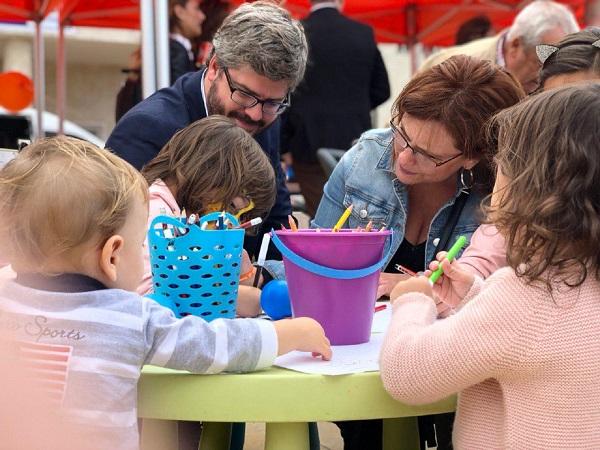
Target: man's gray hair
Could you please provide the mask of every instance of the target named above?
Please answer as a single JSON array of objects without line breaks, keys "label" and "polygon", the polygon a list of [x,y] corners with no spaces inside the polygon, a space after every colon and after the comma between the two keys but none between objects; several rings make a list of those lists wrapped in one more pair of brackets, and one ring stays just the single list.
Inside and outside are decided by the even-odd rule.
[{"label": "man's gray hair", "polygon": [[304,75],[308,52],[308,48],[303,28],[299,21],[293,19],[288,11],[272,3],[264,1],[259,1],[252,3],[244,3],[230,14],[225,20],[214,36],[213,41],[213,51],[211,56],[215,54],[220,67],[237,68],[247,65],[255,72],[273,81],[288,80],[292,91],[300,83]]},{"label": "man's gray hair", "polygon": [[512,40],[518,38],[522,39],[524,46],[530,48],[534,47],[542,42],[542,37],[545,33],[560,28],[565,34],[569,34],[579,31],[579,26],[573,13],[568,6],[548,0],[536,0],[524,8],[516,17],[508,32],[507,39]]}]

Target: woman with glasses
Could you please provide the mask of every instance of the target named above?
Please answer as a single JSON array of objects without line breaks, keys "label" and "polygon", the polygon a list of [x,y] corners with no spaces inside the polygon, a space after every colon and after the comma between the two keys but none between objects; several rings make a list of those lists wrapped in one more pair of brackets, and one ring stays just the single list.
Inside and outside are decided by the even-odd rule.
[{"label": "woman with glasses", "polygon": [[[415,272],[422,271],[438,252],[454,242],[459,235],[471,236],[480,222],[479,206],[483,196],[491,191],[494,179],[488,164],[496,148],[486,140],[484,126],[493,114],[518,102],[525,95],[519,83],[506,71],[490,62],[460,55],[414,76],[394,102],[390,128],[367,131],[338,163],[327,184],[312,227],[331,228],[347,208],[354,205],[347,224],[349,228],[367,227],[370,221],[374,229],[385,227],[393,230],[392,255],[380,280],[379,296],[388,295],[397,281],[407,276],[396,269],[398,264]],[[381,446],[380,421],[370,421],[372,426],[364,422],[358,424],[340,423],[346,449],[377,448]],[[450,441],[450,435],[437,445],[440,450]],[[428,439],[429,447],[434,444]]]}]

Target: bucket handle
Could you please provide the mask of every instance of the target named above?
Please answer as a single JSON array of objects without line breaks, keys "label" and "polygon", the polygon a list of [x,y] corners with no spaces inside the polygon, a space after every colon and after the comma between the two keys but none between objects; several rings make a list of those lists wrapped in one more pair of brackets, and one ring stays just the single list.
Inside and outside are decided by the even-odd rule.
[{"label": "bucket handle", "polygon": [[381,260],[369,267],[361,269],[335,269],[320,265],[310,261],[296,254],[286,246],[276,234],[274,230],[271,230],[271,239],[279,251],[290,261],[300,267],[314,274],[336,279],[353,279],[365,277],[381,269],[390,255],[392,250],[392,234],[389,235],[389,240],[388,249],[384,256]]}]

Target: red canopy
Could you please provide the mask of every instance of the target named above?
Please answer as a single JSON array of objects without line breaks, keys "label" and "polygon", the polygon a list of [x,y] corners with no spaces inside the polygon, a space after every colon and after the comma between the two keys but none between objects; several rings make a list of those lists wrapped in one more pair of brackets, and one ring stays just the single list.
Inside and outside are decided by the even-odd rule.
[{"label": "red canopy", "polygon": [[[518,11],[527,5],[528,1],[506,0],[361,0],[345,0],[343,12],[348,16],[372,26],[379,42],[391,42],[403,44],[420,43],[429,46],[445,46],[454,44],[455,34],[462,23],[478,15],[485,15],[489,17],[494,27],[498,31],[510,25]],[[283,4],[297,17],[307,16],[310,5],[309,0],[288,0]],[[581,23],[584,14],[585,0],[558,0],[562,3],[570,5]]]},{"label": "red canopy", "polygon": [[[477,15],[485,14],[490,18],[497,31],[510,25],[517,11],[527,4],[528,1],[506,0],[345,0],[344,12],[349,16],[372,26],[379,42],[391,42],[406,44],[420,42],[426,45],[453,45],[456,31],[463,22]],[[139,0],[2,0],[0,7],[0,20],[15,21],[34,20],[42,18],[55,8],[60,10],[61,21],[67,25],[95,26],[125,28],[139,28]],[[282,2],[297,18],[308,15],[310,0],[286,0]],[[585,0],[561,0],[572,7],[580,21],[584,16]],[[228,0],[237,5],[242,0]]]},{"label": "red canopy", "polygon": [[140,27],[140,0],[62,0],[62,4],[60,8],[60,21],[66,25],[123,28],[129,28],[136,29]]},{"label": "red canopy", "polygon": [[38,22],[42,20],[45,16],[53,10],[56,9],[60,0],[3,0],[0,4],[0,21],[11,22],[22,22],[30,20]]}]

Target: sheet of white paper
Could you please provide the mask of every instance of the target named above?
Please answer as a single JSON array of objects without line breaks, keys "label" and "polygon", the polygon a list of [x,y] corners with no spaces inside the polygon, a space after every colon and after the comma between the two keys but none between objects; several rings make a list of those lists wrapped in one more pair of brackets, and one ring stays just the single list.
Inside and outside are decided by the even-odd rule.
[{"label": "sheet of white paper", "polygon": [[384,335],[381,333],[376,334],[372,334],[369,342],[364,344],[341,346],[332,346],[333,355],[331,361],[324,361],[319,358],[315,358],[309,353],[295,351],[281,356],[276,359],[274,365],[285,368],[305,373],[329,375],[340,375],[373,371],[379,371],[379,354]]},{"label": "sheet of white paper", "polygon": [[372,324],[371,333],[384,333],[387,329],[391,319],[392,311],[391,305],[388,302],[386,309],[379,311],[375,312],[374,315]]}]

